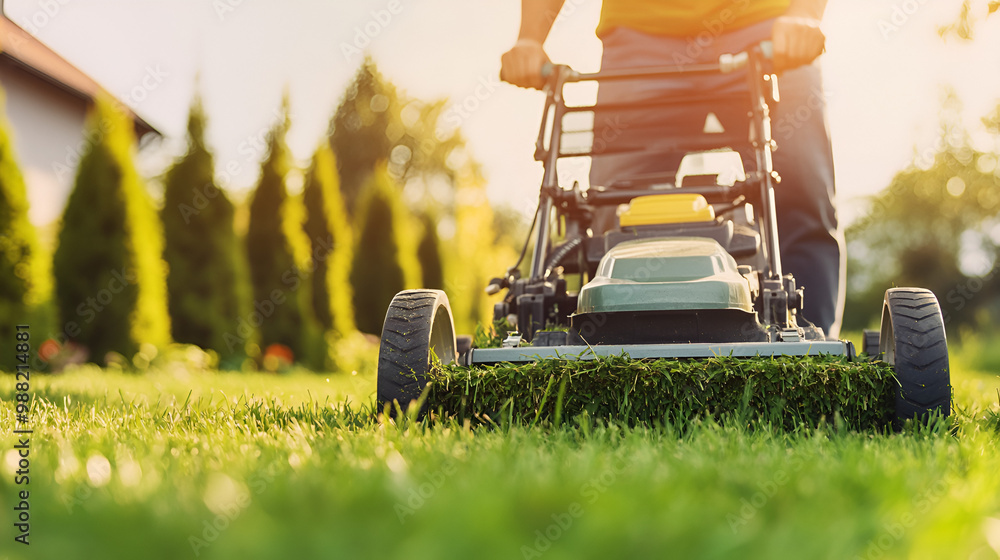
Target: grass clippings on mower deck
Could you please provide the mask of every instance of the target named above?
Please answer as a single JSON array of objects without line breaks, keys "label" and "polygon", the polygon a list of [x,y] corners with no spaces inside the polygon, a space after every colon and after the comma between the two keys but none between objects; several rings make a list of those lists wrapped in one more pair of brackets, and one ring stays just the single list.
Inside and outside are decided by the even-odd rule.
[{"label": "grass clippings on mower deck", "polygon": [[893,417],[894,387],[896,382],[890,367],[883,363],[850,361],[842,357],[712,358],[704,360],[657,359],[640,361],[617,355],[590,361],[546,360],[528,364],[502,364],[469,368],[436,364],[429,373],[430,387],[425,405],[432,414],[484,423],[553,424],[586,413],[589,417],[624,422],[630,425],[668,423],[682,426],[694,418],[710,418],[750,425],[765,423],[790,429],[801,425],[814,426],[824,422],[837,423],[852,429],[881,429],[889,425]]}]

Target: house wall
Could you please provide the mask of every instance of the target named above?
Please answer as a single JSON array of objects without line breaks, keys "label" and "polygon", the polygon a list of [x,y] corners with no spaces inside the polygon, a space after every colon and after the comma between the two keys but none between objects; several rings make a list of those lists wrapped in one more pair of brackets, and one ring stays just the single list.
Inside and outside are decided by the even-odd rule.
[{"label": "house wall", "polygon": [[7,58],[0,57],[0,83],[6,95],[6,114],[13,128],[14,144],[27,185],[33,224],[43,225],[58,219],[73,182],[77,164],[84,142],[84,123],[88,102],[30,73]]}]

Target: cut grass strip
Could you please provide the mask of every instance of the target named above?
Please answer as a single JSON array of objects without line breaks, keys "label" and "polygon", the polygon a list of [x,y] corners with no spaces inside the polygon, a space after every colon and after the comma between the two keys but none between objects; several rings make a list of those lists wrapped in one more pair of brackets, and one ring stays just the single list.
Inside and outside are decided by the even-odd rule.
[{"label": "cut grass strip", "polygon": [[[619,355],[590,361],[545,360],[528,364],[502,364],[470,368],[436,365],[427,376],[431,384],[426,409],[440,416],[491,423],[503,420],[521,425],[552,424],[586,413],[589,417],[640,425],[670,424],[685,425],[694,418],[709,418],[751,426],[763,423],[787,429],[831,422],[850,429],[884,429],[893,417],[893,389],[896,382],[891,369],[883,363],[851,362],[842,357],[784,357],[749,359],[724,357],[701,360],[670,359],[634,360]],[[551,397],[558,382],[558,398]]]}]

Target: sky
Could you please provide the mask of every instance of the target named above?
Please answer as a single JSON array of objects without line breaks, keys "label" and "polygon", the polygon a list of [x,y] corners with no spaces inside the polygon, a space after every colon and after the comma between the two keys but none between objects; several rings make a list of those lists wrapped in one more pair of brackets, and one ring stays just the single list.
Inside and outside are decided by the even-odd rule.
[{"label": "sky", "polygon": [[[454,108],[449,120],[461,125],[474,158],[482,163],[491,201],[528,213],[534,208],[542,167],[531,158],[543,100],[540,94],[498,82],[499,56],[512,45],[517,35],[520,1],[510,0],[6,0],[5,14],[94,78],[165,134],[162,144],[143,151],[142,168],[149,176],[160,172],[182,148],[188,108],[197,88],[202,94],[209,117],[208,141],[215,151],[219,176],[238,199],[254,186],[262,153],[257,141],[274,120],[284,90],[290,91],[292,108],[291,151],[303,164],[326,133],[330,117],[366,52],[374,58],[383,74],[411,96],[429,100],[448,97]],[[828,51],[822,57],[842,219],[847,223],[863,212],[865,199],[887,186],[895,173],[933,147],[943,86],[953,87],[964,102],[970,128],[1000,100],[1000,15],[980,24],[975,43],[942,42],[935,30],[958,15],[958,0],[843,0],[830,2],[823,25]],[[599,70],[602,47],[595,33],[601,0],[568,0],[545,47],[553,60],[586,72]],[[32,221],[41,226],[59,217],[66,198],[46,199],[30,192]],[[130,93],[152,69],[165,79],[140,99]]]}]

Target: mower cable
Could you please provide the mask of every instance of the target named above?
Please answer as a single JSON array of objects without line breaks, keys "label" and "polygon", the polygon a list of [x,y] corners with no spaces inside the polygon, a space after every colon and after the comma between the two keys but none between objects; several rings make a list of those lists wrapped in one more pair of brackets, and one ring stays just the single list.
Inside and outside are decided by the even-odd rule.
[{"label": "mower cable", "polygon": [[534,230],[538,220],[538,215],[541,208],[541,195],[539,196],[539,202],[537,207],[527,235],[519,257],[515,264],[508,269],[508,273],[520,267],[526,255],[526,253],[531,241],[531,235]]},{"label": "mower cable", "polygon": [[574,251],[581,246],[583,239],[582,237],[575,237],[562,244],[552,255],[546,267],[544,278],[548,278],[552,273],[555,268],[559,266],[562,261]]}]

